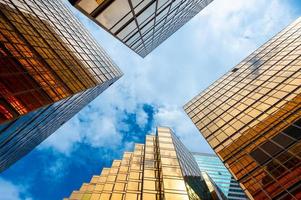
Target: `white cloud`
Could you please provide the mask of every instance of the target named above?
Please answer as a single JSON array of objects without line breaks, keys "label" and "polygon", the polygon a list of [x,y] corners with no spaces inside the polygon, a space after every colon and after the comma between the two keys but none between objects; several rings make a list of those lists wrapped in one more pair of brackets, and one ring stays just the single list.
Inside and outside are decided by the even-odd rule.
[{"label": "white cloud", "polygon": [[[193,25],[202,24],[194,31],[197,42],[195,44],[200,46],[199,50],[204,50],[209,51],[210,55],[217,58],[220,56],[237,62],[236,58],[243,58],[265,41],[283,28],[295,18],[292,13],[292,8],[286,1],[276,0],[254,0],[250,1],[240,0],[230,0],[226,1],[220,0],[214,0],[206,10],[193,21]],[[218,51],[220,55],[216,55]]]},{"label": "white cloud", "polygon": [[60,179],[64,177],[64,176],[67,172],[66,170],[67,166],[66,163],[67,163],[65,159],[61,158],[58,158],[53,161],[48,163],[47,168],[45,168],[44,172],[44,176],[47,176],[49,181],[60,181]]},{"label": "white cloud", "polygon": [[154,122],[155,126],[167,126],[172,128],[176,134],[184,144],[190,151],[203,152],[211,152],[209,145],[205,142],[204,142],[202,137],[198,132],[197,128],[192,124],[184,112],[181,107],[172,106],[168,106],[166,107],[160,107],[154,117],[155,121]]},{"label": "white cloud", "polygon": [[[296,17],[291,12],[292,8],[287,1],[275,0],[254,0],[250,1],[242,0],[214,0],[210,5],[144,59],[138,56],[106,32],[82,15],[78,14],[94,36],[123,71],[125,75],[102,94],[91,104],[92,109],[87,108],[44,142],[44,147],[52,147],[62,152],[71,152],[75,143],[84,141],[94,146],[100,147],[109,142],[113,148],[119,145],[122,137],[118,131],[119,129],[128,130],[128,124],[123,122],[124,112],[137,112],[137,121],[140,126],[144,126],[148,117],[138,106],[147,103],[159,108],[154,120],[159,124],[174,127],[175,131],[192,150],[200,149],[206,151],[211,151],[207,144],[182,110],[182,106],[189,100],[249,54],[260,45],[287,25]],[[87,123],[78,123],[81,117],[87,119]]]},{"label": "white cloud", "polygon": [[[122,137],[116,128],[116,123],[117,116],[113,115],[114,117],[105,116],[97,111],[87,109],[89,110],[84,110],[81,114],[87,117],[83,119],[87,121],[83,122],[80,121],[81,115],[77,116],[73,118],[67,123],[63,125],[60,129],[53,134],[46,140],[42,144],[39,148],[42,149],[46,149],[51,148],[57,151],[66,155],[70,155],[74,149],[75,145],[80,142],[87,143],[94,147],[106,147],[114,149],[120,145]],[[112,108],[112,114],[114,109]]]},{"label": "white cloud", "polygon": [[[145,58],[141,58],[117,40],[81,14],[77,14],[112,58],[124,72],[124,76],[104,92],[87,107],[43,142],[39,149],[51,149],[66,155],[66,157],[50,161],[44,175],[62,178],[69,157],[78,155],[71,154],[76,150],[78,143],[85,143],[96,148],[109,148],[109,153],[102,154],[103,159],[111,158],[111,153],[117,149],[121,151],[125,150],[130,151],[134,145],[133,141],[126,141],[122,143],[123,137],[119,130],[129,131],[129,124],[124,122],[127,113],[136,113],[136,122],[142,129],[150,119],[141,106],[146,103],[154,106],[157,110],[154,116],[153,129],[157,126],[170,126],[190,151],[212,152],[210,148],[197,129],[183,111],[182,106],[189,100],[249,54],[276,33],[292,21],[295,17],[287,1],[275,0],[215,0],[209,6]],[[30,199],[30,197],[24,197],[27,189],[23,186],[14,184],[0,177],[0,200],[7,200]]]},{"label": "white cloud", "polygon": [[136,121],[140,128],[144,128],[148,121],[149,120],[148,117],[147,113],[141,108],[137,110],[136,113]]},{"label": "white cloud", "polygon": [[97,126],[94,126],[85,130],[81,130],[85,132],[85,140],[94,147],[106,147],[113,148],[117,147],[121,144],[121,140],[122,138],[120,134],[121,133],[118,133],[114,123],[114,119],[109,118],[105,117],[100,117],[102,118],[96,118],[94,122],[91,122],[91,124],[97,124]]},{"label": "white cloud", "polygon": [[24,194],[25,188],[21,186],[15,185],[12,183],[2,178],[0,178],[0,196],[1,200],[19,200],[23,199],[28,200],[32,199],[29,197],[22,197],[21,199],[21,195]]},{"label": "white cloud", "polygon": [[81,141],[81,127],[79,119],[77,117],[73,117],[68,123],[66,123],[58,130],[53,134],[48,139],[43,142],[41,146],[39,146],[40,149],[47,148],[51,147],[56,149],[58,151],[68,155],[72,151],[74,143]]}]

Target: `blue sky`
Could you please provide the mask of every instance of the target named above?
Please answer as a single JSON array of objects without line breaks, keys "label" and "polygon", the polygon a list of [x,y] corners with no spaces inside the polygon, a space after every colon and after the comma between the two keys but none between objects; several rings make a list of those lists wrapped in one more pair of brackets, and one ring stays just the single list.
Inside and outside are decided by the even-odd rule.
[{"label": "blue sky", "polygon": [[143,143],[145,134],[153,132],[158,124],[172,127],[183,142],[191,151],[211,152],[211,149],[182,110],[183,105],[249,54],[295,19],[301,14],[301,3],[297,0],[215,0],[211,4],[145,58],[141,58],[114,38],[85,17],[73,9],[75,13],[123,71],[125,75],[73,118],[34,150],[0,175],[0,200],[16,200],[21,199],[32,200],[54,200],[69,196],[72,190],[78,189],[83,182],[88,182],[93,174],[99,174],[102,168],[110,166],[112,160],[120,158],[124,150],[132,150],[134,142]]}]

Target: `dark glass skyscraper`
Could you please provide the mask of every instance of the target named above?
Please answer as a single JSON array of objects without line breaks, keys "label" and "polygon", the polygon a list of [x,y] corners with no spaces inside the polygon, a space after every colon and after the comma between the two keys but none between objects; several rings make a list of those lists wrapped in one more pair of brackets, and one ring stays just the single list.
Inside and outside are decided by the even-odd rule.
[{"label": "dark glass skyscraper", "polygon": [[212,180],[207,173],[201,173],[195,160],[192,155],[175,135],[170,128],[158,127],[156,135],[147,135],[145,144],[136,144],[134,152],[125,152],[123,156],[122,160],[114,160],[111,168],[104,168],[100,175],[93,176],[90,183],[84,183],[78,191],[74,191],[69,198],[64,200],[81,200],[85,199],[96,200],[100,199],[103,200],[225,200],[225,197]]},{"label": "dark glass skyscraper", "polygon": [[164,41],[198,13],[209,4],[213,0],[156,0],[78,0],[69,0],[72,4],[87,16],[138,54],[143,57],[144,57]]},{"label": "dark glass skyscraper", "polygon": [[216,155],[212,154],[203,153],[199,153],[193,152],[195,153],[192,153],[199,167],[202,172],[206,172],[214,182],[221,190],[227,198],[229,200],[248,200],[248,199],[239,185],[231,175],[230,173],[221,161]]},{"label": "dark glass skyscraper", "polygon": [[0,96],[0,171],[4,170],[40,143],[120,77],[122,73],[90,35],[87,31],[60,0],[15,0],[11,1],[1,1],[0,9]]},{"label": "dark glass skyscraper", "polygon": [[185,105],[185,110],[194,123],[223,162],[251,199],[287,199],[294,200],[301,199],[301,17],[259,48],[208,88]]}]

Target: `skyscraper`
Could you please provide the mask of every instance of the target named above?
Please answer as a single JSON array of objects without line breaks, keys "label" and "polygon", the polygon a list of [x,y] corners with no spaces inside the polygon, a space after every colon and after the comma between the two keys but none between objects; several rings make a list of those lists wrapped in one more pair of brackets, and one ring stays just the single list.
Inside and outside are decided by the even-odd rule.
[{"label": "skyscraper", "polygon": [[33,1],[13,0],[0,3],[0,78],[0,173],[44,140],[116,80],[123,74],[95,41],[87,31],[60,0],[37,0]]},{"label": "skyscraper", "polygon": [[123,156],[122,160],[114,160],[111,168],[104,168],[100,175],[93,176],[90,183],[84,183],[81,187],[79,191],[74,191],[69,198],[64,200],[98,199],[107,200],[111,199],[118,200],[136,200],[140,199],[151,200],[186,200],[191,199],[202,200],[225,199],[224,195],[216,186],[210,177],[205,173],[201,173],[192,155],[175,135],[170,128],[158,127],[156,135],[147,135],[145,144],[136,144],[134,152],[125,152]]},{"label": "skyscraper", "polygon": [[110,33],[131,49],[141,56],[144,57],[169,37],[204,8],[213,0],[197,0],[193,1],[187,0],[161,0],[157,1],[153,0],[84,0],[69,0],[69,2],[100,26]]},{"label": "skyscraper", "polygon": [[220,158],[251,199],[301,199],[301,17],[267,42],[218,80],[184,106],[185,111]]},{"label": "skyscraper", "polygon": [[229,200],[246,200],[248,199],[239,185],[231,175],[227,169],[217,156],[213,154],[202,153],[198,153],[194,152],[195,153],[192,153],[199,167],[202,172],[206,172],[214,182],[221,190],[227,198]]}]

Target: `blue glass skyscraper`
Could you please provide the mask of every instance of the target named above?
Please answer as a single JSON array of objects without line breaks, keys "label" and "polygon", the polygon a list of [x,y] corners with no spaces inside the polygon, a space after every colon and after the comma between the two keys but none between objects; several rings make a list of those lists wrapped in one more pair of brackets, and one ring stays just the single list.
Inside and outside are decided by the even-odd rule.
[{"label": "blue glass skyscraper", "polygon": [[229,200],[246,200],[248,199],[238,184],[223,164],[218,157],[213,154],[201,153],[193,153],[193,155],[198,164],[199,167],[202,172],[207,172],[207,173],[215,183],[221,190]]}]

